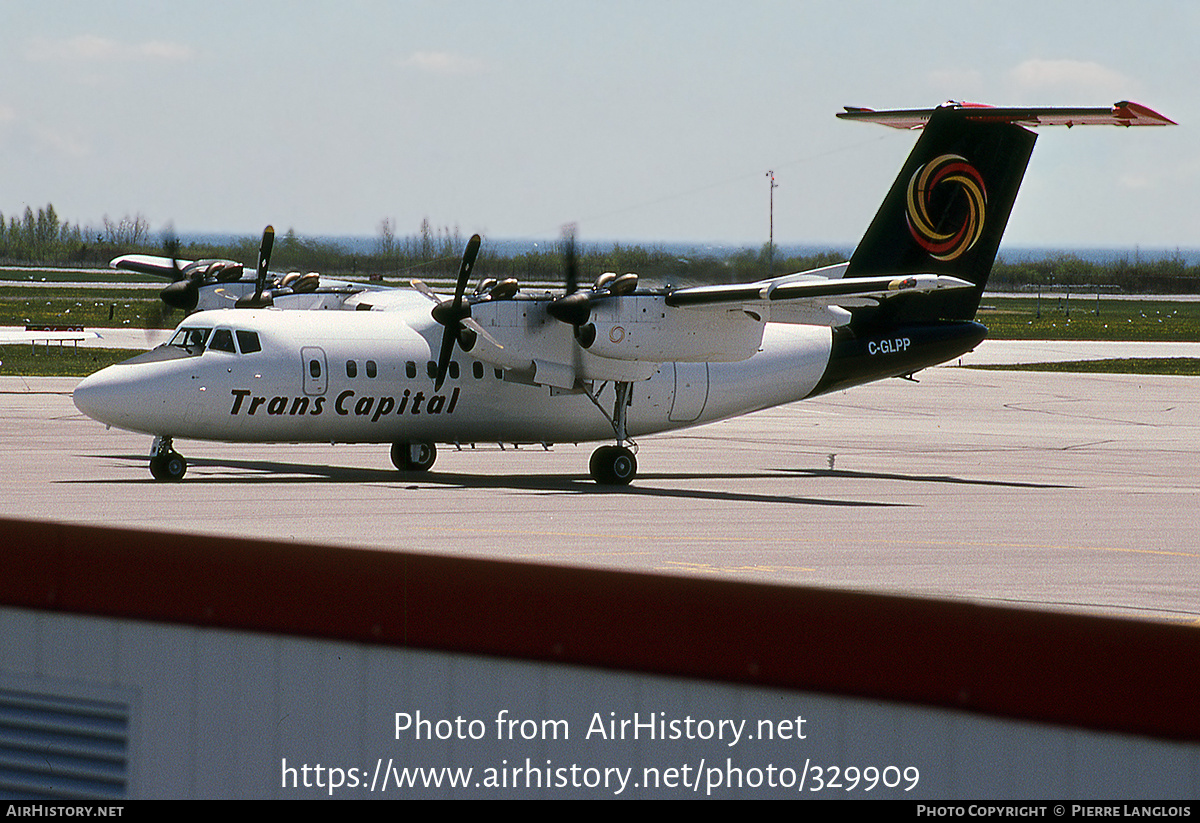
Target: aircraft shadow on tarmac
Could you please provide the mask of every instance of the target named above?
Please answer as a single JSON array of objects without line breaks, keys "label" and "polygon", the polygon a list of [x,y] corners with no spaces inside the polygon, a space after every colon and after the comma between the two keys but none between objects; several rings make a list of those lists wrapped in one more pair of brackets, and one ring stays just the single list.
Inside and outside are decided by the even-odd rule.
[{"label": "aircraft shadow on tarmac", "polygon": [[[502,475],[452,473],[435,471],[405,474],[394,470],[255,460],[198,458],[190,458],[189,473],[180,485],[290,484],[331,482],[338,483],[381,483],[400,488],[439,486],[448,488],[485,489],[489,488],[542,493],[630,495],[669,498],[768,503],[816,506],[901,508],[917,505],[909,503],[806,497],[784,494],[762,494],[691,488],[665,488],[648,485],[655,481],[787,479],[790,472],[804,470],[765,470],[761,472],[655,473],[640,474],[637,484],[628,486],[599,486],[587,475],[508,474]],[[160,484],[147,473],[131,478],[113,478],[67,481],[81,483]],[[100,459],[128,462],[144,470],[146,455],[91,455]],[[226,474],[224,469],[239,473]]]},{"label": "aircraft shadow on tarmac", "polygon": [[1012,488],[1047,489],[1077,489],[1081,487],[1072,485],[962,478],[943,475],[925,475],[867,472],[827,469],[814,469],[786,468],[779,471],[811,477],[836,477],[850,479],[879,480],[932,483],[958,484]]}]

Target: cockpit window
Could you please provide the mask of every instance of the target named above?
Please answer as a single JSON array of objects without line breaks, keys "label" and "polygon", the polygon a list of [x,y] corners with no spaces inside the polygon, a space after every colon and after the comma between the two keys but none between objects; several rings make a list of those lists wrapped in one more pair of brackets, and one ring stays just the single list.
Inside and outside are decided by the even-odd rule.
[{"label": "cockpit window", "polygon": [[237,341],[242,354],[248,354],[261,351],[262,349],[257,332],[238,330],[236,333]]},{"label": "cockpit window", "polygon": [[226,352],[236,353],[232,331],[228,329],[218,329],[213,332],[208,344],[208,349]]},{"label": "cockpit window", "polygon": [[168,345],[172,346],[190,349],[194,348],[203,349],[207,337],[211,330],[210,328],[186,327],[178,330],[172,338]]}]

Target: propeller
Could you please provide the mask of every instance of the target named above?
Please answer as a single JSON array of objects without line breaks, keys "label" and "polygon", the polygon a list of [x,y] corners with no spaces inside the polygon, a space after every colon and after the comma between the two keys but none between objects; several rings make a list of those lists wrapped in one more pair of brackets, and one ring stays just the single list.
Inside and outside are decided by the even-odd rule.
[{"label": "propeller", "polygon": [[591,309],[592,295],[578,289],[578,270],[575,246],[575,233],[574,226],[568,226],[565,232],[564,245],[565,290],[563,295],[551,301],[547,306],[547,312],[557,320],[572,325],[576,339],[583,348],[589,348],[595,340],[596,330],[594,324],[589,323]]},{"label": "propeller", "polygon": [[159,292],[159,298],[144,321],[148,343],[150,339],[150,331],[169,325],[168,318],[177,309],[188,312],[194,308],[198,301],[198,284],[191,281],[186,271],[178,262],[179,243],[172,226],[164,230],[163,241],[164,250],[170,255],[173,269],[172,282]]},{"label": "propeller", "polygon": [[[151,322],[160,324],[169,313],[177,309],[186,312],[192,312],[198,305],[201,286],[216,283],[231,283],[241,279],[244,269],[242,264],[236,261],[207,259],[189,262],[181,267],[179,257],[180,243],[170,227],[164,235],[163,246],[170,258],[173,270],[171,276],[172,282],[160,291],[157,316],[151,318]],[[259,260],[255,294],[238,301],[238,307],[271,305],[271,293],[264,294],[274,233],[273,227],[268,226],[264,232],[259,254]],[[155,275],[163,273],[157,266],[148,270]],[[124,266],[140,272],[136,264]]]},{"label": "propeller", "polygon": [[161,301],[169,309],[180,309],[186,312],[194,309],[198,302],[199,292],[199,279],[202,275],[198,270],[190,274],[178,263],[179,241],[172,229],[168,229],[163,246],[170,256],[174,272],[172,282],[159,292]]},{"label": "propeller", "polygon": [[[433,319],[445,327],[437,364],[435,391],[440,390],[448,370],[456,340],[464,351],[468,351],[475,345],[475,334],[482,331],[482,327],[471,319],[470,303],[464,300],[464,295],[481,243],[481,237],[476,233],[468,242],[461,262],[453,299],[440,301],[432,310]],[[414,280],[413,285],[428,296],[436,297],[424,284]]]},{"label": "propeller", "polygon": [[264,293],[274,239],[274,226],[268,225],[264,230],[260,246],[257,264],[255,290],[253,296],[235,301],[235,308],[261,308],[272,305],[272,296],[270,292]]}]

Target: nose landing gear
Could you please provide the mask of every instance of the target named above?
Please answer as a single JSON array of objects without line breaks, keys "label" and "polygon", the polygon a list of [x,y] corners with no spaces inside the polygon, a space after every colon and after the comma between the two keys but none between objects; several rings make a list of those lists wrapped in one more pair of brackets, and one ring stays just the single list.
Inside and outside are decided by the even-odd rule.
[{"label": "nose landing gear", "polygon": [[173,449],[172,438],[163,436],[156,438],[152,446],[149,463],[150,471],[155,480],[173,482],[181,480],[186,473],[187,463],[185,459]]}]

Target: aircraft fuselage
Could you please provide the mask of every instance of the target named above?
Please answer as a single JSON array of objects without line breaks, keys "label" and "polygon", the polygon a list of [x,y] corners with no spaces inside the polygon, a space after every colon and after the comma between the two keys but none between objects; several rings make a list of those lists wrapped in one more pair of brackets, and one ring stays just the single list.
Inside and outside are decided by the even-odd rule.
[{"label": "aircraft fuselage", "polygon": [[[612,439],[614,427],[584,392],[568,393],[514,379],[514,374],[459,352],[441,390],[434,390],[433,364],[442,330],[435,322],[414,323],[393,312],[288,312],[268,310],[223,310],[194,314],[179,327],[205,330],[208,346],[165,346],[85,378],[74,393],[77,406],[91,417],[119,428],[160,436],[238,442],[582,442]],[[748,359],[733,363],[663,363],[649,379],[633,384],[627,424],[631,437],[701,424],[810,396],[827,370],[832,338],[829,327],[766,324],[761,349]],[[612,384],[594,383],[593,390],[600,405],[610,407],[616,398]],[[896,347],[877,346],[878,357],[887,357]],[[235,344],[222,349],[217,337]]]}]

